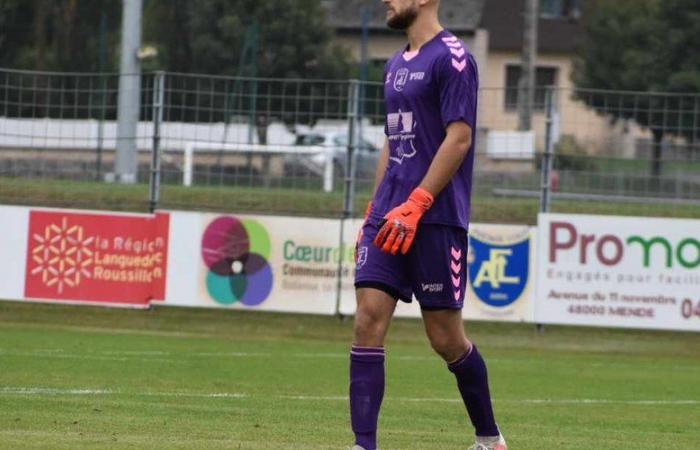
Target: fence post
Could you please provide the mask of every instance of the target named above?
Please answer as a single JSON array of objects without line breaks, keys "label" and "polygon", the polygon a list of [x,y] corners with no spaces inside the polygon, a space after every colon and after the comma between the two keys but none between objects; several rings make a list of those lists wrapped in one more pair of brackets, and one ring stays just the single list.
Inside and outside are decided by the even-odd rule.
[{"label": "fence post", "polygon": [[[552,157],[553,143],[553,119],[554,109],[553,105],[554,101],[554,88],[550,86],[546,88],[545,97],[545,102],[546,116],[545,121],[546,125],[545,132],[545,148],[541,164],[542,178],[540,205],[540,213],[546,213],[550,210]],[[540,323],[535,324],[537,332],[544,332],[544,326]]]},{"label": "fence post", "polygon": [[550,211],[550,202],[551,194],[550,190],[551,186],[552,155],[553,145],[553,135],[554,91],[552,87],[547,87],[545,96],[546,112],[545,147],[541,165],[542,174],[542,178],[540,202],[540,212],[545,213]]},{"label": "fence post", "polygon": [[103,181],[102,168],[103,149],[104,141],[104,128],[106,104],[106,89],[107,91],[106,76],[104,73],[100,73],[99,79],[100,81],[100,87],[98,88],[100,92],[100,107],[98,129],[96,163],[96,181],[100,182]]},{"label": "fence post", "polygon": [[335,314],[342,317],[340,313],[340,304],[342,296],[343,262],[345,241],[344,238],[345,221],[352,217],[354,200],[354,153],[356,146],[356,133],[359,110],[359,92],[360,84],[358,80],[350,80],[348,88],[348,142],[346,156],[343,209],[340,219],[339,236],[339,257],[337,275],[336,297]]},{"label": "fence post", "polygon": [[165,81],[165,72],[159,71],[154,74],[153,83],[152,117],[153,125],[152,154],[150,169],[149,196],[149,210],[152,214],[158,208],[160,193],[161,158],[160,157],[160,128],[163,116],[164,87]]}]

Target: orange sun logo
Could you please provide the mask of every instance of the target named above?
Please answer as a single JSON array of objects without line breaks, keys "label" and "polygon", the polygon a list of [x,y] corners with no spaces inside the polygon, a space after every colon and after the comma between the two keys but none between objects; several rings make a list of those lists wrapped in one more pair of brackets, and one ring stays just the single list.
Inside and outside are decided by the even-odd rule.
[{"label": "orange sun logo", "polygon": [[48,287],[55,286],[59,294],[63,292],[64,286],[75,287],[81,283],[81,277],[90,278],[89,266],[93,263],[93,252],[87,247],[94,242],[94,237],[85,238],[83,227],[76,225],[68,226],[68,217],[62,217],[60,225],[54,224],[46,226],[42,235],[37,233],[33,234],[32,238],[34,245],[32,252],[32,260],[35,264],[30,273],[34,276],[41,275],[41,281]]}]

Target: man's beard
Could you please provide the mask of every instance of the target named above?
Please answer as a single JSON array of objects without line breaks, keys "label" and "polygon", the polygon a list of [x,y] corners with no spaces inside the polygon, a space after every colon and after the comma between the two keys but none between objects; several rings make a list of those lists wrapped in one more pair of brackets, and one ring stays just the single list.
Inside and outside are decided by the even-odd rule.
[{"label": "man's beard", "polygon": [[394,14],[392,17],[387,20],[387,24],[390,28],[398,30],[405,30],[412,25],[417,17],[418,13],[418,8],[408,8],[399,13]]}]

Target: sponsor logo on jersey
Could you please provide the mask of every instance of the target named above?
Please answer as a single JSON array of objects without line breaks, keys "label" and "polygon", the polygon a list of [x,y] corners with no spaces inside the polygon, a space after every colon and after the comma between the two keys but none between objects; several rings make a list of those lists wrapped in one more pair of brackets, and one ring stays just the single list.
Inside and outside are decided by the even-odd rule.
[{"label": "sponsor logo on jersey", "polygon": [[419,80],[423,80],[425,76],[425,72],[412,72],[409,77],[409,81]]},{"label": "sponsor logo on jersey", "polygon": [[417,151],[413,143],[416,136],[415,131],[417,123],[415,122],[413,112],[409,111],[400,111],[387,114],[387,120],[388,138],[390,142],[394,142],[398,141],[398,145],[392,146],[390,159],[400,164],[402,163],[404,159],[409,159],[416,155]]},{"label": "sponsor logo on jersey", "polygon": [[469,280],[478,300],[494,308],[505,308],[516,301],[524,291],[528,281],[528,275],[530,248],[530,237],[512,244],[495,244],[471,235],[469,253]]},{"label": "sponsor logo on jersey", "polygon": [[421,283],[421,287],[423,292],[438,293],[443,291],[443,287],[444,287],[443,283]]}]

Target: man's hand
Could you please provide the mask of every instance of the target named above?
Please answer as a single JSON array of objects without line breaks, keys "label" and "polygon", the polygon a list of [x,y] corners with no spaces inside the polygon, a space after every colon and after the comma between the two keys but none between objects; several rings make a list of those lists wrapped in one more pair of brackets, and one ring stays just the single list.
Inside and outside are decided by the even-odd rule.
[{"label": "man's hand", "polygon": [[424,213],[431,207],[434,200],[432,195],[427,191],[418,186],[410,195],[407,201],[388,212],[380,223],[381,227],[374,241],[374,245],[381,248],[382,251],[396,255],[400,248],[402,254],[406,254],[414,240],[418,224]]},{"label": "man's hand", "polygon": [[363,229],[367,219],[370,213],[372,205],[371,201],[369,201],[367,206],[364,217],[364,220],[360,228],[356,239],[355,249],[355,253],[354,257],[356,263],[357,261],[359,246],[360,242],[363,236]]}]

